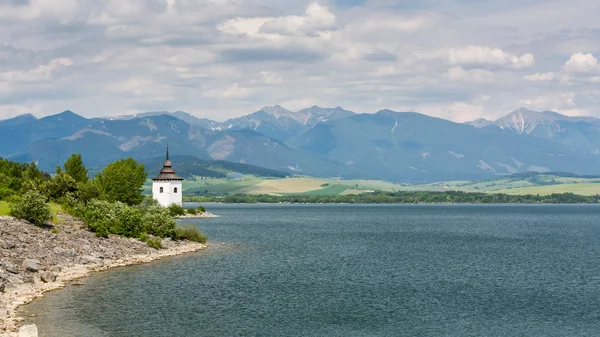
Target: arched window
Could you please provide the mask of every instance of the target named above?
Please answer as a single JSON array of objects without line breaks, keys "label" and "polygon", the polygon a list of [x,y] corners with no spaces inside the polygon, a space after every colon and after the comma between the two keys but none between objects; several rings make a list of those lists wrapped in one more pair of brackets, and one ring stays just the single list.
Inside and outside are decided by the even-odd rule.
[{"label": "arched window", "polygon": [[163,186],[162,188],[161,186],[159,192],[162,193],[164,192]]},{"label": "arched window", "polygon": [[178,190],[175,186],[174,191],[175,194],[176,192],[177,194]]}]

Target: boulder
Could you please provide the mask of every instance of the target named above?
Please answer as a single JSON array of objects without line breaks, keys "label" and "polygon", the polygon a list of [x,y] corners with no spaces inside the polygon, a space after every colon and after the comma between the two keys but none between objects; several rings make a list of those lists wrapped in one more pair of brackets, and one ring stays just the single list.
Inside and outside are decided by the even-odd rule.
[{"label": "boulder", "polygon": [[18,268],[15,264],[8,262],[4,262],[3,265],[5,270],[13,274],[18,274],[19,272]]},{"label": "boulder", "polygon": [[33,325],[26,325],[21,327],[18,332],[18,337],[38,337],[38,330],[36,324],[31,324]]},{"label": "boulder", "polygon": [[43,282],[47,283],[56,281],[57,277],[55,274],[49,271],[41,271],[40,273],[40,277]]},{"label": "boulder", "polygon": [[23,265],[22,265],[25,270],[32,272],[37,272],[38,270],[38,266],[39,262],[40,261],[31,259],[27,259],[23,261]]}]

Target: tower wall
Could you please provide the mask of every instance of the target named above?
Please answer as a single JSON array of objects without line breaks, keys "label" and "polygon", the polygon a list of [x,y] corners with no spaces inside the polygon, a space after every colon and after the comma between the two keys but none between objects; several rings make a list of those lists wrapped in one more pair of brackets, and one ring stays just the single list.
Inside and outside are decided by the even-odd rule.
[{"label": "tower wall", "polygon": [[[153,198],[157,200],[162,206],[166,207],[174,203],[182,207],[182,182],[177,180],[167,181],[159,180],[161,181],[154,181],[152,186],[152,190]],[[160,188],[163,187],[163,193],[160,193]],[[177,189],[177,192],[174,190]]]}]

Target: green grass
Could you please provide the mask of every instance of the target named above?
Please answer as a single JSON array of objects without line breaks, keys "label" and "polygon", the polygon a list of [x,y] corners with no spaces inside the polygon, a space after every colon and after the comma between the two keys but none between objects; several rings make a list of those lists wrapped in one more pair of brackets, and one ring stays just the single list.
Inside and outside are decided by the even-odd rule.
[{"label": "green grass", "polygon": [[565,184],[541,186],[533,186],[529,187],[500,190],[495,191],[494,193],[501,193],[517,195],[523,195],[527,194],[538,195],[548,195],[556,193],[571,193],[588,196],[600,194],[600,184],[596,183],[579,183],[575,184]]},{"label": "green grass", "polygon": [[10,215],[10,208],[9,204],[5,201],[0,201],[0,216],[5,216]]},{"label": "green grass", "polygon": [[338,195],[344,192],[349,189],[349,186],[343,185],[331,185],[333,186],[328,186],[322,189],[314,190],[306,192],[300,193],[288,193],[284,195],[306,196],[333,196]]},{"label": "green grass", "polygon": [[57,216],[57,213],[64,213],[64,211],[61,205],[53,202],[50,202],[49,205],[51,210],[52,218],[52,222],[55,224],[60,224],[60,221]]}]

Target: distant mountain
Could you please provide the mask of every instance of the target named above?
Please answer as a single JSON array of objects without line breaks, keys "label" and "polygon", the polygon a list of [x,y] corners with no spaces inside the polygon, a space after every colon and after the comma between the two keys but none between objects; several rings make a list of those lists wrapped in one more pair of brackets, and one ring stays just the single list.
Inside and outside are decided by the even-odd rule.
[{"label": "distant mountain", "polygon": [[499,174],[508,174],[526,171],[564,171],[589,174],[600,171],[600,157],[584,153],[573,151],[564,145],[533,137],[510,134],[499,129],[477,128],[412,112],[398,113],[386,109],[375,114],[362,114],[331,122],[320,124],[293,140],[293,145],[306,151],[316,153],[341,163],[358,171],[368,173],[382,179],[393,179],[417,182],[449,180],[475,180]]},{"label": "distant mountain", "polygon": [[261,167],[279,172],[327,177],[340,176],[344,178],[375,179],[408,182],[425,182],[459,180],[481,180],[523,172],[569,172],[585,175],[600,174],[600,120],[589,117],[570,117],[551,112],[536,112],[520,109],[494,122],[480,120],[462,124],[411,112],[380,111],[374,114],[358,114],[339,108],[313,107],[294,112],[280,106],[264,107],[252,114],[222,122],[199,118],[184,112],[155,112],[104,119],[87,119],[69,111],[38,119],[32,116],[22,116],[0,122],[0,156],[22,161],[37,161],[42,169],[51,171],[75,152],[79,152],[90,167],[100,167],[118,158],[129,157],[144,161],[162,157],[167,142],[173,155],[192,157],[186,164],[186,169],[202,171],[211,176],[223,170],[204,165],[203,161],[224,161]]},{"label": "distant mountain", "polygon": [[[261,177],[282,178],[289,177],[289,173],[267,169],[261,167],[239,163],[224,161],[204,160],[192,156],[174,155],[169,157],[172,162],[176,163],[176,171],[178,175],[187,178],[191,178],[195,176],[221,178],[226,178],[229,173],[234,173],[249,174]],[[165,159],[163,155],[159,157],[141,160],[141,163],[145,165],[150,177],[156,176],[159,172]]]},{"label": "distant mountain", "polygon": [[56,166],[61,164],[73,153],[81,153],[84,160],[89,166],[101,166],[119,158],[128,157],[139,159],[155,158],[163,155],[167,142],[173,154],[187,155],[209,160],[224,160],[264,167],[275,170],[313,175],[328,174],[335,175],[349,171],[339,164],[322,157],[290,147],[278,140],[250,130],[239,130],[213,131],[184,121],[169,114],[152,115],[147,117],[128,119],[87,119],[68,111],[60,114],[16,126],[0,124],[0,139],[3,144],[0,148],[0,156],[20,161],[36,161],[41,168],[52,171]]},{"label": "distant mountain", "polygon": [[482,118],[481,118],[471,121],[463,123],[466,124],[479,128],[487,126],[492,124],[495,122]]},{"label": "distant mountain", "polygon": [[204,118],[199,118],[188,113],[180,111],[172,112],[149,112],[132,115],[126,115],[107,118],[111,120],[129,120],[137,118],[143,118],[164,115],[173,116],[186,122],[193,125],[198,125],[206,129],[213,131],[235,131],[250,130],[284,142],[302,133],[320,123],[345,118],[355,114],[355,113],[344,109],[340,107],[332,108],[322,108],[315,106],[295,112],[286,109],[278,105],[273,106],[267,106],[251,114],[221,122],[216,121]]},{"label": "distant mountain", "polygon": [[477,127],[485,127],[498,128],[513,133],[532,136],[561,143],[575,150],[595,154],[600,154],[600,119],[592,117],[571,117],[550,111],[537,112],[522,108],[503,117],[488,125],[473,125]]},{"label": "distant mountain", "polygon": [[38,119],[34,115],[30,114],[24,114],[16,117],[4,120],[0,120],[0,126],[14,126],[25,123],[30,123]]}]

